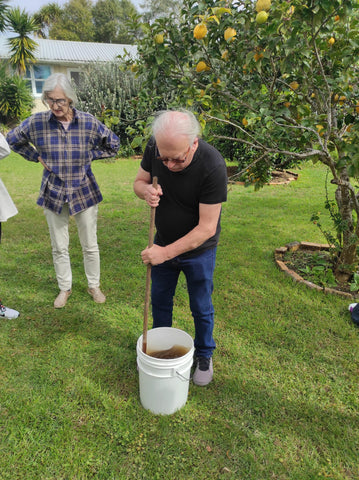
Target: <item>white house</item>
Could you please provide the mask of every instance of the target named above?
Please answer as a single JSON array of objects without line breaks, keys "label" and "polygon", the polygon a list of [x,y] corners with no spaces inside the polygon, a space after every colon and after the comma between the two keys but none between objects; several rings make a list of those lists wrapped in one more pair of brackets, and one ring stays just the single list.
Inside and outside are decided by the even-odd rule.
[{"label": "white house", "polygon": [[[120,56],[127,54],[134,59],[137,53],[137,47],[133,45],[115,44],[69,41],[34,38],[38,45],[34,53],[37,63],[27,69],[26,76],[30,83],[35,100],[35,110],[43,110],[44,107],[40,99],[44,80],[53,73],[61,72],[67,74],[69,78],[77,82],[79,79],[79,74],[85,65],[94,62],[111,62],[116,60]],[[0,36],[0,60],[7,60],[11,57],[8,38],[4,36]]]}]

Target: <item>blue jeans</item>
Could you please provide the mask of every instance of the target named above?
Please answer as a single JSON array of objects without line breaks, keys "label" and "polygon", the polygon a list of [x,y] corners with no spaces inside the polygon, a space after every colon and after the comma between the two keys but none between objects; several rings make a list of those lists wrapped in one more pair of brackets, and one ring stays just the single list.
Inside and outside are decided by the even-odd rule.
[{"label": "blue jeans", "polygon": [[182,270],[186,278],[190,307],[194,321],[195,329],[195,335],[194,344],[196,352],[196,356],[211,357],[216,346],[213,336],[214,320],[214,308],[212,303],[213,281],[213,275],[215,266],[216,252],[216,247],[191,258],[184,258],[176,257],[159,265],[153,266],[151,271],[152,283],[151,293],[153,324],[153,328],[160,327],[172,327],[173,299],[180,273]]}]

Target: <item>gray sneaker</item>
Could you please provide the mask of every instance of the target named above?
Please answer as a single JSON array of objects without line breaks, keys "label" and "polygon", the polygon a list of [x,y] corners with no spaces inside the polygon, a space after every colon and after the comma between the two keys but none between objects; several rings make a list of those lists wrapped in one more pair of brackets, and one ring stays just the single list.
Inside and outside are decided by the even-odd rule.
[{"label": "gray sneaker", "polygon": [[195,363],[196,367],[193,376],[193,384],[200,386],[205,386],[211,382],[213,378],[213,365],[212,358],[204,357],[195,357]]}]

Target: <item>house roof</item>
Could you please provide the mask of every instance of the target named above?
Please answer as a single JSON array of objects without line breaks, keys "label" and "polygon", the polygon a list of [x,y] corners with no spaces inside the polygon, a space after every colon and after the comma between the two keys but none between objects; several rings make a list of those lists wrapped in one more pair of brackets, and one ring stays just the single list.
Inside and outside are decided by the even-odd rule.
[{"label": "house roof", "polygon": [[[137,53],[137,47],[133,45],[84,42],[57,40],[34,38],[38,46],[35,51],[34,54],[39,63],[79,64],[91,62],[107,62],[115,60],[119,55],[123,55],[127,52],[131,57],[135,57]],[[10,48],[7,37],[0,37],[0,58],[10,58]]]}]

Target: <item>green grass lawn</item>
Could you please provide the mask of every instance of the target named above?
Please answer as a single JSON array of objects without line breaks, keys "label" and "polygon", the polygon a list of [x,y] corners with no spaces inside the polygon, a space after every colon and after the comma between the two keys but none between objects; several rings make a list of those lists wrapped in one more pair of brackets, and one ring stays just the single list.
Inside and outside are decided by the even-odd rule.
[{"label": "green grass lawn", "polygon": [[[71,221],[71,253],[73,272],[73,293],[64,309],[55,311],[52,304],[58,292],[53,268],[48,231],[42,209],[36,206],[42,168],[13,154],[0,162],[0,175],[18,207],[19,214],[3,224],[3,239],[0,249],[0,296],[7,305],[22,311],[18,319],[0,323],[0,480],[44,480],[211,479],[260,480],[359,479],[359,407],[359,330],[351,323],[347,300],[310,290],[279,271],[274,262],[274,249],[293,241],[325,242],[317,228],[310,224],[310,214],[324,210],[324,167],[309,164],[299,171],[299,179],[286,186],[267,186],[258,193],[237,184],[230,187],[228,201],[223,207],[221,243],[218,250],[214,298],[216,313],[215,338],[218,345],[214,357],[215,380],[204,389],[190,384],[186,406],[173,415],[155,416],[141,407],[136,363],[136,342],[142,331],[146,267],[141,264],[140,251],[147,245],[149,208],[133,194],[132,185],[140,160],[122,160],[94,163],[94,171],[105,199],[100,206],[98,230],[102,267],[102,287],[107,297],[106,305],[95,305],[88,293],[75,226]],[[183,277],[177,291],[173,326],[194,334]]]}]

